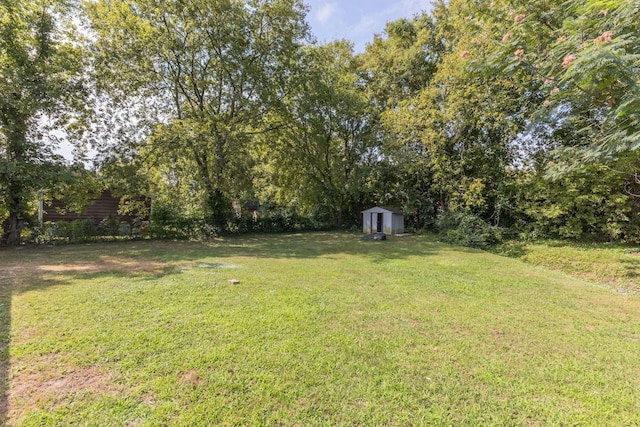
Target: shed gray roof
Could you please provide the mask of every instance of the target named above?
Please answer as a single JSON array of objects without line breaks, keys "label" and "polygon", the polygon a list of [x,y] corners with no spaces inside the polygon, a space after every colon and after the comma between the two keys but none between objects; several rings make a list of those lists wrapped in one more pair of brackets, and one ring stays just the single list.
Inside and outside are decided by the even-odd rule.
[{"label": "shed gray roof", "polygon": [[401,210],[396,208],[381,206],[378,206],[371,208],[361,212],[365,213],[363,212],[368,212],[374,210],[379,209],[394,213],[395,214],[403,215],[405,213]]}]

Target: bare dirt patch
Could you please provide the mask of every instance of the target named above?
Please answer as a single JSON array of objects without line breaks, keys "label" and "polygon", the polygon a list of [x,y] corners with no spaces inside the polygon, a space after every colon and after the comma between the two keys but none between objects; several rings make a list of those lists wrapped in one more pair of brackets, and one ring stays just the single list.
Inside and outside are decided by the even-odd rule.
[{"label": "bare dirt patch", "polygon": [[60,361],[58,355],[45,355],[29,361],[22,360],[21,364],[24,368],[13,373],[12,377],[9,382],[8,399],[8,418],[9,424],[19,424],[26,414],[36,409],[54,409],[80,394],[89,393],[93,395],[118,394],[122,392],[122,388],[113,382],[113,374],[98,366],[80,367]]},{"label": "bare dirt patch", "polygon": [[203,380],[200,376],[197,371],[193,370],[189,370],[191,371],[184,372],[179,375],[180,380],[184,382],[186,384],[194,386],[198,386],[202,384]]},{"label": "bare dirt patch", "polygon": [[110,271],[117,272],[143,273],[156,274],[162,274],[172,267],[169,263],[161,262],[131,260],[123,258],[102,256],[94,262],[90,262],[29,265],[30,266],[15,265],[11,265],[0,268],[0,280],[4,279],[8,281],[20,279],[26,277],[31,277],[34,273],[38,274],[51,273],[64,273],[87,274]]},{"label": "bare dirt patch", "polygon": [[69,272],[69,271],[73,272],[96,271],[99,266],[94,264],[87,264],[83,265],[73,264],[66,264],[64,265],[42,265],[37,267],[37,269],[42,271],[59,272]]},{"label": "bare dirt patch", "polygon": [[85,272],[90,273],[105,271],[149,272],[150,273],[161,271],[168,267],[168,263],[148,261],[142,262],[123,258],[103,256],[94,263],[76,263],[54,264],[44,264],[36,267],[38,270],[46,272],[76,272],[81,273]]}]

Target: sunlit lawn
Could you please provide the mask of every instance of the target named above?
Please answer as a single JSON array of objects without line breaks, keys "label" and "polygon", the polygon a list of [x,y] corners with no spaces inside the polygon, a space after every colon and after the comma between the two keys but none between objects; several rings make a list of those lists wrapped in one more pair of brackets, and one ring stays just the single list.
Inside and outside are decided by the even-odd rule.
[{"label": "sunlit lawn", "polygon": [[611,289],[623,294],[640,296],[640,249],[638,245],[614,243],[576,243],[565,241],[557,241],[528,242],[508,242],[498,247],[493,251],[533,264],[565,272],[575,277],[580,278]]},{"label": "sunlit lawn", "polygon": [[159,426],[268,425],[298,426],[463,425],[640,425],[640,300],[539,267],[484,252],[442,245],[425,236],[393,238],[385,242],[362,241],[356,233],[316,233],[312,234],[239,237],[202,243],[174,242],[133,242],[0,251],[1,316],[5,367],[6,421],[11,425]]}]

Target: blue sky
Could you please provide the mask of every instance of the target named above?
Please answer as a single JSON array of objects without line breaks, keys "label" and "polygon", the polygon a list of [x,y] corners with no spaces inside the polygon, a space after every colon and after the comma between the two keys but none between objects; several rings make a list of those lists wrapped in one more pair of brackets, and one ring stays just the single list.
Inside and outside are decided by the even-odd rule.
[{"label": "blue sky", "polygon": [[363,52],[365,45],[373,40],[374,34],[382,34],[386,23],[401,18],[410,18],[417,13],[430,10],[432,0],[304,0],[310,8],[307,18],[312,32],[321,43],[343,38],[354,42],[355,52]]}]

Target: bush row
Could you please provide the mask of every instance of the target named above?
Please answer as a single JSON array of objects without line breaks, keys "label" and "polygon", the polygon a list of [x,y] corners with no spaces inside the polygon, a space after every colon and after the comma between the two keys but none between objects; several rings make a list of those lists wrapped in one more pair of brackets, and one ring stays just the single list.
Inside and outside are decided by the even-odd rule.
[{"label": "bush row", "polygon": [[120,222],[114,218],[108,218],[98,224],[89,219],[82,219],[70,221],[48,222],[31,228],[25,236],[25,242],[35,244],[47,244],[80,243],[147,238],[166,240],[191,240],[206,239],[225,234],[270,233],[306,231],[329,229],[327,225],[295,213],[278,212],[267,216],[256,218],[243,216],[230,218],[224,228],[213,225],[201,218],[191,218],[172,215],[160,215],[149,223],[137,220],[131,224]]},{"label": "bush row", "polygon": [[[191,218],[165,214],[159,215],[150,223],[137,220],[130,224],[118,221],[115,217],[109,217],[97,224],[87,219],[53,223],[49,222],[32,228],[25,236],[26,243],[44,244],[79,243],[147,238],[189,240],[205,239],[225,234],[271,233],[326,230],[332,228],[328,223],[300,215],[295,212],[280,211],[268,215],[256,218],[245,216],[230,218],[224,228],[215,226],[200,218]],[[516,235],[521,238],[528,239],[532,238],[531,233],[493,226],[484,219],[472,213],[444,211],[435,218],[433,227],[443,241],[458,245],[480,248],[490,247]],[[533,238],[550,237],[534,233]]]},{"label": "bush row", "polygon": [[125,222],[121,222],[113,217],[108,217],[97,225],[92,219],[81,219],[69,221],[49,222],[32,227],[26,235],[24,240],[28,243],[43,244],[72,243],[80,243],[104,241],[143,238],[150,235],[150,231],[148,222],[137,220],[130,224]]},{"label": "bush row", "polygon": [[276,213],[271,215],[255,218],[247,216],[229,218],[225,227],[221,228],[210,224],[205,219],[195,218],[174,217],[168,218],[157,218],[152,221],[151,234],[153,238],[164,239],[194,239],[209,238],[224,234],[272,233],[306,231],[328,229],[327,225],[294,213]]}]

